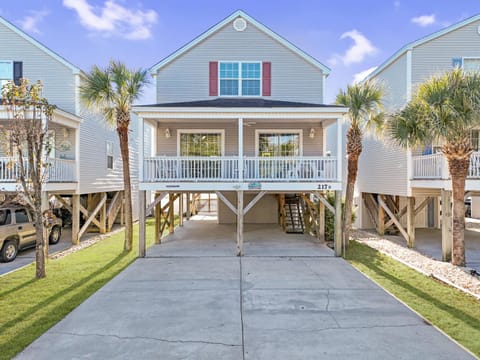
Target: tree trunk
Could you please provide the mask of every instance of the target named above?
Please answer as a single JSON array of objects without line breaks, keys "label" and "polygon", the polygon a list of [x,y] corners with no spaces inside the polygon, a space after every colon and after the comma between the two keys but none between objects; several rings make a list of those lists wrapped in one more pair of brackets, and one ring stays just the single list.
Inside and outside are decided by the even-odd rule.
[{"label": "tree trunk", "polygon": [[34,220],[36,236],[36,249],[35,253],[36,257],[36,278],[40,279],[46,277],[46,269],[45,265],[46,253],[46,237],[44,233],[44,227],[41,206],[41,204],[36,204],[35,209]]},{"label": "tree trunk", "polygon": [[358,171],[358,160],[362,150],[362,134],[360,129],[356,126],[351,126],[347,133],[347,181],[345,202],[343,222],[344,226],[344,238],[345,248],[348,248],[352,223],[353,201],[355,184]]},{"label": "tree trunk", "polygon": [[132,250],[133,246],[133,227],[132,204],[131,183],[130,170],[129,147],[128,130],[128,126],[119,126],[117,129],[119,140],[123,166],[124,193],[125,201],[124,215],[125,227],[125,235],[124,250],[128,252]]},{"label": "tree trunk", "polygon": [[465,191],[465,185],[469,167],[470,160],[468,156],[467,158],[450,158],[448,159],[452,185],[453,210],[452,215],[453,228],[452,229],[453,244],[452,255],[452,265],[465,266],[465,244],[464,240],[465,222],[465,205],[464,201]]}]

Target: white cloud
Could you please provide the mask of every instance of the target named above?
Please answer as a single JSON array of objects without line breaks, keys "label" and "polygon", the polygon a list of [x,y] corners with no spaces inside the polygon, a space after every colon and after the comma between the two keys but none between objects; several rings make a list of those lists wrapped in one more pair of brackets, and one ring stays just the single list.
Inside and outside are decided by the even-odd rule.
[{"label": "white cloud", "polygon": [[339,39],[351,38],[355,43],[347,50],[343,56],[340,56],[340,60],[346,65],[349,65],[353,63],[358,63],[362,61],[367,56],[375,54],[377,50],[369,40],[363,34],[358,31],[354,29],[354,30],[343,33]]},{"label": "white cloud", "polygon": [[151,27],[157,20],[157,13],[153,10],[148,10],[130,9],[116,3],[115,0],[107,0],[101,8],[90,5],[87,0],[63,0],[63,5],[68,8],[75,10],[83,26],[90,30],[98,32],[105,36],[119,36],[133,40],[146,39],[151,37]]},{"label": "white cloud", "polygon": [[379,67],[375,66],[355,74],[354,75],[353,83],[357,83],[362,81],[363,80],[374,71]]},{"label": "white cloud", "polygon": [[426,26],[434,24],[436,21],[435,14],[430,14],[432,15],[424,15],[412,18],[411,21],[413,23],[418,25],[422,27],[426,27]]},{"label": "white cloud", "polygon": [[50,13],[46,10],[38,10],[40,11],[31,10],[29,15],[27,15],[22,19],[18,21],[22,29],[25,31],[37,34],[41,33],[38,27],[38,24],[43,21],[43,19]]}]

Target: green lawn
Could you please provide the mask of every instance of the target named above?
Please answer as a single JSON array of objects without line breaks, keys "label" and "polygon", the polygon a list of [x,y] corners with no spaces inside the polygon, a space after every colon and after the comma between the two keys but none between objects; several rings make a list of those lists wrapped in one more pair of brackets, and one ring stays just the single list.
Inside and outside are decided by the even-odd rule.
[{"label": "green lawn", "polygon": [[412,269],[394,260],[363,244],[353,241],[346,257],[351,264],[419,313],[425,318],[478,356],[480,356],[480,301],[456,289],[423,275]]},{"label": "green lawn", "polygon": [[[47,330],[54,325],[127,266],[134,261],[138,253],[138,226],[134,226],[134,251],[127,254],[123,253],[123,243],[124,235],[123,231],[101,241],[90,247],[56,260],[49,260],[47,266],[47,278],[39,280],[34,279],[35,273],[34,264],[0,278],[0,359],[10,359]],[[147,224],[147,245],[153,244],[154,223],[150,221]]]}]

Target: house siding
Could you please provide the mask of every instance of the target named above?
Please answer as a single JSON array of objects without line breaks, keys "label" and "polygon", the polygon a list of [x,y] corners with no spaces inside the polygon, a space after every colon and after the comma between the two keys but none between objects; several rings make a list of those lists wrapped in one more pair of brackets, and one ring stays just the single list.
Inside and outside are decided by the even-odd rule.
[{"label": "house siding", "polygon": [[231,21],[202,42],[157,71],[157,103],[212,99],[209,95],[209,61],[266,61],[271,62],[271,94],[270,99],[318,103],[322,103],[323,95],[323,75],[322,71],[251,24],[242,32],[234,31]]},{"label": "house siding", "polygon": [[50,103],[55,105],[62,109],[72,113],[75,113],[75,90],[74,77],[71,69],[22,37],[0,22],[0,60],[23,61],[23,77],[34,83],[39,79],[43,85],[43,96],[47,98]]},{"label": "house siding", "polygon": [[[362,153],[359,160],[358,185],[359,192],[377,193],[406,196],[408,195],[408,186],[407,155],[406,151],[390,143],[378,139],[372,135],[367,135],[364,140]],[[389,112],[404,105],[406,101],[407,84],[406,77],[406,65],[407,67],[406,55],[403,55],[374,78],[384,84],[386,93],[385,100],[385,107]]]},{"label": "house siding", "polygon": [[[158,123],[157,130],[157,156],[177,156],[177,138],[178,130],[183,129],[223,129],[225,134],[225,147],[224,156],[232,156],[238,154],[238,130],[237,123],[232,121],[223,123],[194,122],[184,123],[166,122]],[[303,156],[323,156],[323,128],[310,123],[303,123],[299,122],[295,123],[262,123],[258,120],[255,125],[244,127],[244,156],[255,156],[255,146],[256,130],[302,130],[303,134]],[[312,126],[315,130],[315,136],[313,139],[309,137],[309,133]],[[165,137],[165,131],[168,127],[171,135],[170,139]]]},{"label": "house siding", "polygon": [[419,84],[434,75],[444,72],[453,68],[452,61],[453,58],[471,57],[480,57],[480,36],[477,29],[480,25],[480,20],[466,25],[443,35],[442,36],[415,47],[412,52],[412,84]]}]

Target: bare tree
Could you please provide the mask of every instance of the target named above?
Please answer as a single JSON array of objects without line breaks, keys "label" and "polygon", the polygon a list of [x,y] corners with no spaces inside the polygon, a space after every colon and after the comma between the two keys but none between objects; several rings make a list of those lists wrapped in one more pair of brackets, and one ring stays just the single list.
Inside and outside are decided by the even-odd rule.
[{"label": "bare tree", "polygon": [[2,88],[2,101],[8,116],[4,134],[9,141],[5,142],[7,146],[7,153],[13,157],[9,165],[15,168],[19,183],[18,195],[22,202],[32,210],[36,231],[36,278],[42,278],[46,277],[45,262],[47,254],[47,246],[48,236],[47,232],[48,222],[43,213],[42,202],[43,185],[47,178],[48,172],[48,156],[51,150],[51,142],[48,135],[48,123],[52,117],[55,106],[49,104],[47,99],[42,96],[42,83],[30,84],[27,79],[21,79],[19,85],[10,82]]}]

